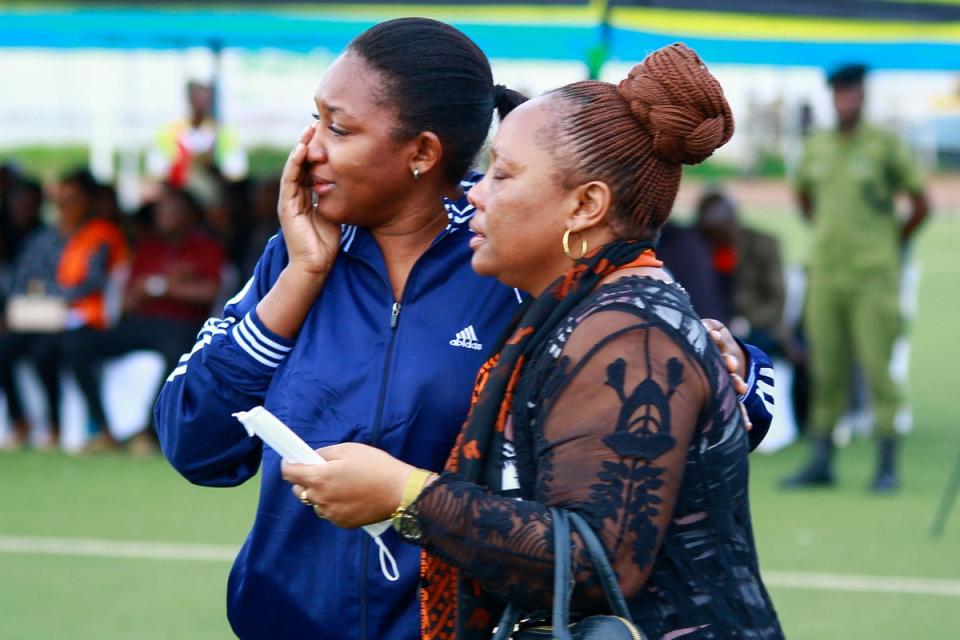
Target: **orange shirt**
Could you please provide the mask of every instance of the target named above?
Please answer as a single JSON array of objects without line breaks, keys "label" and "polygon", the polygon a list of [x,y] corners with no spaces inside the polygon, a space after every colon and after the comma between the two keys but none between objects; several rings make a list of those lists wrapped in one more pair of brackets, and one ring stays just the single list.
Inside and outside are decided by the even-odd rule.
[{"label": "orange shirt", "polygon": [[[127,249],[125,240],[119,228],[111,222],[100,219],[94,219],[87,222],[68,239],[58,266],[57,277],[59,284],[66,290],[84,285],[85,292],[69,301],[69,309],[80,316],[85,325],[100,329],[106,328],[106,313],[104,295],[104,289],[107,282],[106,277],[118,266],[127,261]],[[107,253],[107,262],[103,282],[95,283],[88,280],[98,275],[90,273],[91,259],[105,248]]]}]

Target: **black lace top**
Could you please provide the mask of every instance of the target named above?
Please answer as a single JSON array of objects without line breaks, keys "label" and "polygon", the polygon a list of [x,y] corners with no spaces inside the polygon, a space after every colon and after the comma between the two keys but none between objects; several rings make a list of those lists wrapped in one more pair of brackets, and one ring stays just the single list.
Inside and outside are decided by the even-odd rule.
[{"label": "black lace top", "polygon": [[[559,505],[582,514],[602,538],[636,620],[650,638],[783,638],[776,615],[760,577],[749,512],[747,442],[732,384],[719,355],[681,287],[648,278],[628,277],[598,288],[565,320],[545,348],[526,365],[507,426],[504,486],[512,495],[492,495],[480,486],[446,473],[424,491],[413,507],[426,549],[458,566],[488,592],[530,610],[549,610],[552,596],[553,558],[551,522],[545,505]],[[572,609],[579,613],[607,613],[604,597],[575,536],[576,587]]]}]

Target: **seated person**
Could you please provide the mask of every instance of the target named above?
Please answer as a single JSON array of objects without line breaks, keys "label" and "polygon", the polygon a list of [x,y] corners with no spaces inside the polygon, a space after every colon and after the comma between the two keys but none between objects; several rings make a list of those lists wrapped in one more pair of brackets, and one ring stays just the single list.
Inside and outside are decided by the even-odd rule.
[{"label": "seated person", "polygon": [[769,353],[784,353],[783,313],[786,293],[779,244],[775,237],[749,228],[740,223],[734,203],[721,192],[709,192],[702,197],[697,208],[696,228],[708,244],[712,253],[713,266],[717,274],[722,300],[726,306],[725,313],[720,319],[728,319],[730,328],[737,337]]},{"label": "seated person", "polygon": [[686,290],[694,308],[701,317],[715,319],[727,324],[730,320],[728,308],[724,303],[718,280],[718,276],[713,267],[710,248],[706,241],[697,230],[668,220],[661,228],[657,242],[657,255],[664,263],[664,267],[671,275],[674,280]]},{"label": "seated person", "polygon": [[[99,186],[88,171],[82,170],[71,174],[61,181],[57,194],[61,229],[67,240],[57,268],[57,282],[68,306],[65,331],[59,336],[59,346],[64,364],[71,369],[89,406],[91,397],[99,397],[99,386],[77,359],[77,353],[82,351],[84,345],[108,326],[106,291],[111,278],[127,261],[127,248],[124,236],[117,225],[97,215],[94,200]],[[96,406],[91,406],[93,433],[87,448],[93,450],[117,446],[102,419],[95,413]]]},{"label": "seated person", "polygon": [[[84,340],[74,341],[67,353],[72,369],[87,382],[82,386],[93,419],[102,427],[108,424],[101,397],[99,380],[96,370],[104,360],[138,350],[155,350],[163,356],[167,373],[176,367],[182,354],[190,350],[219,290],[220,276],[224,261],[224,252],[218,241],[198,229],[203,213],[202,208],[186,191],[166,185],[154,207],[152,233],[141,240],[135,250],[128,281],[123,298],[123,317],[116,326],[104,331],[89,332]],[[135,436],[131,444],[137,454],[156,450],[155,439],[148,426],[143,433]]]},{"label": "seated person", "polygon": [[[36,295],[41,296],[59,295],[60,291],[56,276],[57,268],[64,245],[64,239],[59,230],[44,224],[40,216],[44,192],[38,183],[26,180],[19,183],[11,193],[9,209],[12,226],[20,232],[16,252],[11,253],[12,260],[5,288],[6,296]],[[0,388],[6,398],[9,418],[14,432],[6,447],[12,449],[21,448],[29,439],[29,428],[21,392],[14,378],[14,365],[23,360],[35,367],[44,390],[49,424],[50,438],[44,446],[56,446],[59,436],[60,392],[56,337],[49,332],[20,327],[13,329],[8,327],[6,332],[0,333]]]}]

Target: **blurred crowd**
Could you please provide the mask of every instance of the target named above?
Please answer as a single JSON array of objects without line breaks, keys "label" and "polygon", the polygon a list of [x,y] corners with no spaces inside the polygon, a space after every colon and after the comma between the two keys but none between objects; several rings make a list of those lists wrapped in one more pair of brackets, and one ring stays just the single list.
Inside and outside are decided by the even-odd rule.
[{"label": "blurred crowd", "polygon": [[[189,351],[201,326],[250,275],[265,244],[277,230],[278,179],[228,180],[210,163],[202,189],[193,189],[194,180],[161,182],[153,197],[134,212],[122,212],[112,185],[98,183],[85,168],[67,173],[55,184],[44,186],[8,165],[0,168],[0,302],[5,310],[0,319],[0,382],[12,431],[6,447],[19,449],[30,441],[30,428],[16,369],[26,363],[35,370],[43,385],[50,436],[40,447],[57,447],[61,372],[72,373],[88,407],[90,436],[84,450],[92,452],[117,448],[103,404],[100,369],[105,361],[140,349],[161,353],[167,373],[175,368],[181,355]],[[774,354],[795,353],[794,342],[782,323],[785,292],[778,240],[742,225],[735,203],[721,191],[711,189],[703,194],[692,227],[668,224],[661,239],[660,254],[692,298],[701,315],[724,321],[742,338]],[[147,424],[129,443],[134,452],[151,452],[157,445]]]},{"label": "blurred crowd", "polygon": [[[9,165],[0,167],[0,382],[12,431],[6,446],[17,449],[30,441],[30,428],[17,367],[26,364],[35,369],[44,389],[49,437],[39,447],[58,447],[62,371],[72,373],[87,405],[90,435],[84,449],[90,452],[117,448],[103,405],[101,370],[104,361],[141,349],[161,353],[167,373],[173,369],[181,355],[189,351],[202,324],[249,275],[265,243],[276,231],[277,180],[229,180],[209,158],[194,159],[194,172],[205,173],[202,189],[180,168],[181,179],[161,182],[137,212],[122,212],[112,185],[98,183],[86,168],[70,171],[54,184],[42,185]],[[147,453],[157,448],[148,423],[128,444],[135,453]]]},{"label": "blurred crowd", "polygon": [[[166,373],[174,369],[204,323],[251,274],[262,249],[277,229],[278,178],[247,180],[246,158],[232,131],[216,124],[212,87],[194,81],[187,86],[187,117],[162,129],[147,159],[147,171],[156,178],[138,211],[121,211],[114,186],[98,183],[85,168],[68,173],[55,184],[42,185],[10,166],[0,168],[0,383],[12,432],[5,445],[15,449],[29,442],[52,448],[58,445],[62,372],[72,373],[88,409],[87,452],[119,448],[103,406],[102,369],[104,361],[143,349],[161,354]],[[741,340],[761,348],[779,362],[777,404],[789,407],[773,425],[788,423],[790,432],[774,449],[789,443],[811,420],[811,459],[785,483],[791,488],[834,484],[833,447],[836,426],[852,405],[872,409],[872,429],[879,439],[878,469],[872,487],[881,493],[896,490],[897,415],[907,405],[898,381],[890,372],[896,342],[906,340],[900,310],[901,276],[912,235],[928,214],[923,182],[910,150],[892,134],[862,122],[865,67],[847,64],[829,76],[837,118],[835,128],[809,133],[793,184],[800,212],[811,224],[813,252],[798,295],[790,295],[777,238],[744,225],[735,202],[721,189],[710,187],[701,194],[691,226],[668,222],[662,229],[657,252],[703,317],[719,319]],[[32,438],[17,367],[32,366],[44,388],[49,437],[44,443]],[[128,441],[133,452],[154,452],[157,444],[148,423]],[[904,220],[894,205],[898,193],[910,196],[910,213]]]},{"label": "blurred crowd", "polygon": [[[85,404],[89,423],[83,451],[96,452],[121,448],[104,405],[103,363],[136,351],[152,351],[162,356],[165,373],[174,369],[183,353],[189,352],[202,325],[250,275],[267,240],[277,231],[278,179],[248,180],[246,157],[233,132],[215,122],[213,86],[192,80],[186,87],[187,115],[161,129],[147,158],[148,180],[137,211],[122,211],[114,185],[99,183],[86,167],[70,171],[53,184],[42,185],[12,165],[0,167],[0,341],[0,390],[5,399],[10,433],[5,447],[15,449],[31,443],[43,448],[59,447],[63,372],[72,374]],[[23,364],[35,371],[45,399],[45,440],[37,441],[25,403]],[[148,454],[158,449],[148,416],[141,428],[126,443],[134,454]],[[138,382],[160,386],[162,379]]]}]

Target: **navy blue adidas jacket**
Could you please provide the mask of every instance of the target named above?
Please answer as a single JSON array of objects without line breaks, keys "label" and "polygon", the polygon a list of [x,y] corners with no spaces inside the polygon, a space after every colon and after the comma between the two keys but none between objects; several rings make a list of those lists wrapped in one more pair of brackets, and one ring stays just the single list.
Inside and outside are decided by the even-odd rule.
[{"label": "navy blue adidas jacket", "polygon": [[753,345],[740,343],[745,350],[748,362],[747,377],[745,381],[748,390],[739,399],[744,405],[752,423],[752,428],[749,434],[750,451],[753,451],[761,442],[769,430],[773,418],[774,402],[774,371],[772,362],[767,354]]},{"label": "navy blue adidas jacket", "polygon": [[270,240],[250,282],[226,307],[223,318],[209,320],[192,352],[184,356],[165,384],[154,413],[162,447],[171,464],[191,482],[209,486],[237,486],[254,476],[262,464],[260,499],[253,526],[233,566],[228,585],[228,618],[239,638],[298,638],[352,640],[413,640],[420,637],[416,593],[419,569],[419,548],[402,542],[391,529],[382,536],[399,564],[400,580],[389,583],[381,573],[376,546],[364,531],[340,529],[318,518],[295,498],[280,474],[278,454],[247,434],[231,414],[263,404],[315,448],[346,441],[369,443],[419,467],[441,470],[467,412],[475,373],[518,307],[519,293],[471,270],[467,223],[473,209],[463,201],[448,206],[450,223],[413,267],[401,300],[394,301],[380,251],[368,230],[346,227],[339,255],[321,294],[305,320],[297,340],[284,339],[268,330],[254,311],[288,261],[282,235]]},{"label": "navy blue adidas jacket", "polygon": [[193,483],[210,486],[237,486],[255,475],[262,464],[260,500],[253,527],[234,564],[228,587],[228,617],[240,638],[412,639],[418,637],[419,623],[415,596],[419,573],[419,549],[402,541],[390,529],[382,537],[399,564],[400,581],[388,582],[381,573],[376,546],[364,531],[338,529],[299,503],[281,477],[277,453],[248,436],[231,413],[263,404],[314,448],[347,441],[371,444],[419,467],[441,470],[467,412],[476,371],[519,305],[518,292],[471,271],[468,222],[472,209],[463,202],[448,206],[450,223],[413,267],[401,300],[394,302],[381,252],[367,229],[346,227],[338,259],[295,341],[273,334],[256,316],[255,308],[288,262],[282,235],[270,240],[249,284],[227,305],[223,319],[208,321],[192,354],[184,358],[165,383],[154,414],[163,451],[174,467]]}]

